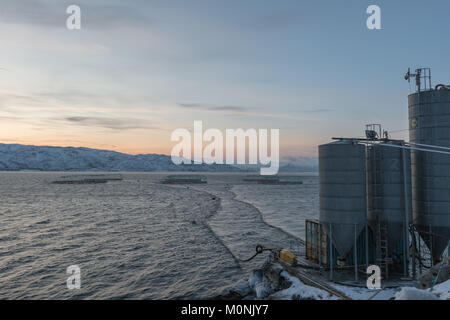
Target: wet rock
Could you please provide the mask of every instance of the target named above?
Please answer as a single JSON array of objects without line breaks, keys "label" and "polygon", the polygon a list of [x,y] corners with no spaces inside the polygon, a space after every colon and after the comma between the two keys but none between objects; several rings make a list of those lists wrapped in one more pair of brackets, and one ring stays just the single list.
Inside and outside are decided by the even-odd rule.
[{"label": "wet rock", "polygon": [[221,294],[211,299],[226,300],[230,300],[253,299],[253,298],[260,299],[266,299],[276,292],[282,290],[289,288],[292,284],[287,278],[282,276],[281,273],[285,270],[282,266],[276,263],[266,262],[260,269],[256,269],[252,271],[248,279],[249,280],[239,280],[233,287],[222,294]]},{"label": "wet rock", "polygon": [[269,279],[265,276],[264,271],[264,269],[255,269],[257,270],[253,270],[249,278],[248,283],[249,286],[256,296],[257,299],[263,299],[272,293],[273,290]]},{"label": "wet rock", "polygon": [[250,286],[249,285],[248,281],[241,279],[231,288],[230,292],[236,293],[237,294],[242,297],[244,297],[250,294],[252,290]]},{"label": "wet rock", "polygon": [[253,290],[250,286],[248,280],[240,279],[234,286],[230,288],[225,290],[220,294],[211,298],[213,300],[241,300],[250,296],[254,296],[254,292]]},{"label": "wet rock", "polygon": [[235,292],[231,291],[230,291],[226,293],[225,294],[216,296],[211,298],[210,300],[242,300],[243,298],[241,295]]},{"label": "wet rock", "polygon": [[275,292],[291,287],[291,282],[280,274],[285,270],[279,264],[275,264],[270,262],[266,262],[261,269],[254,270],[251,274],[248,281],[249,287],[253,290],[255,295],[257,299],[264,299],[268,297]]},{"label": "wet rock", "polygon": [[412,287],[403,287],[400,291],[395,294],[395,300],[438,300],[438,298],[433,294],[427,291],[419,289]]},{"label": "wet rock", "polygon": [[255,288],[255,294],[257,299],[259,300],[264,299],[270,295],[273,291],[271,288],[271,285],[267,278],[262,278],[264,279],[260,282],[256,283]]},{"label": "wet rock", "polygon": [[419,277],[420,287],[421,289],[425,289],[429,288],[434,284],[432,283],[435,279],[437,280],[435,284],[438,284],[446,281],[450,279],[450,266],[448,258],[438,264],[434,265],[431,269],[424,273]]},{"label": "wet rock", "polygon": [[261,282],[263,278],[263,274],[262,270],[258,269],[254,270],[253,270],[248,280],[248,283],[251,288],[254,288],[256,284],[257,283]]},{"label": "wet rock", "polygon": [[278,264],[277,264],[268,263],[263,266],[262,271],[263,275],[269,280],[271,287],[274,291],[278,291],[283,290],[289,288],[292,284],[291,282],[284,277],[281,276],[282,271],[284,271],[283,267]]}]

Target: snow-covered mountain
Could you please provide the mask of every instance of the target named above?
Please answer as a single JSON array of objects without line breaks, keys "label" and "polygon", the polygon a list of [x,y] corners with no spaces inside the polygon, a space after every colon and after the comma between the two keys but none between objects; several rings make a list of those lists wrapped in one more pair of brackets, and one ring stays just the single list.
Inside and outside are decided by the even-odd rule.
[{"label": "snow-covered mountain", "polygon": [[228,165],[176,165],[172,163],[171,157],[166,155],[150,154],[131,155],[112,151],[86,148],[64,147],[40,146],[13,144],[0,144],[0,170],[7,171],[32,170],[41,171],[148,171],[200,171],[204,172],[215,171],[240,171],[239,169]]},{"label": "snow-covered mountain", "polygon": [[[254,172],[259,171],[260,165],[208,165],[204,164],[198,165],[176,165],[172,163],[171,157],[166,155],[150,154],[131,155],[107,150],[84,148],[23,145],[17,144],[0,144],[0,171],[18,171],[22,170],[45,171],[139,171],[185,171],[208,172],[228,172],[232,171],[239,172]],[[317,158],[286,158],[282,159],[280,166],[280,172],[292,172],[317,171]]]},{"label": "snow-covered mountain", "polygon": [[288,156],[281,159],[280,168],[280,172],[314,172],[318,171],[318,158],[312,157],[298,157]]}]

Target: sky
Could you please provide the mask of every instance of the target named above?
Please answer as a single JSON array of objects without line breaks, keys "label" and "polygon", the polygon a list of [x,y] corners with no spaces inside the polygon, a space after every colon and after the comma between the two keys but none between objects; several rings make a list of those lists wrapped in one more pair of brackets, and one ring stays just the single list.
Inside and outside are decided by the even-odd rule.
[{"label": "sky", "polygon": [[[282,157],[313,157],[317,155],[317,145],[328,142],[335,136],[362,136],[365,123],[381,123],[384,129],[392,131],[392,138],[407,138],[407,95],[413,91],[403,77],[408,68],[432,67],[432,83],[450,83],[450,44],[448,40],[450,4],[449,0],[413,1],[318,0],[314,1],[290,0],[160,0],[156,1],[74,0],[68,1],[30,0],[1,0],[0,8],[0,143],[88,147],[113,150],[132,154],[145,153],[169,154],[175,142],[170,141],[170,135],[177,127],[193,131],[193,120],[202,120],[204,128],[233,129],[280,129],[280,153]],[[76,3],[81,9],[81,30],[66,29],[66,7]],[[381,30],[370,30],[366,27],[367,7],[373,3],[381,8]]]}]

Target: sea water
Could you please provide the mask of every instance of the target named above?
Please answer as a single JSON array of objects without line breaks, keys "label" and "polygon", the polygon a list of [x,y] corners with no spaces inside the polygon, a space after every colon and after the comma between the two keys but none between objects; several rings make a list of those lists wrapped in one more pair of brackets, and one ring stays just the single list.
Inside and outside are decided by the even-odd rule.
[{"label": "sea water", "polygon": [[[64,173],[0,172],[0,299],[173,299],[206,298],[216,295],[245,276],[266,258],[262,255],[247,263],[240,262],[254,254],[256,243],[269,247],[285,247],[295,242],[297,237],[303,237],[304,219],[317,217],[317,176],[304,176],[304,185],[261,185],[243,182],[243,175],[231,174],[206,174],[209,184],[169,186],[159,183],[167,174],[147,173],[123,173],[123,181],[111,181],[105,184],[61,185],[50,183]],[[81,289],[69,290],[66,284],[68,276],[66,268],[73,265],[80,267]]]}]

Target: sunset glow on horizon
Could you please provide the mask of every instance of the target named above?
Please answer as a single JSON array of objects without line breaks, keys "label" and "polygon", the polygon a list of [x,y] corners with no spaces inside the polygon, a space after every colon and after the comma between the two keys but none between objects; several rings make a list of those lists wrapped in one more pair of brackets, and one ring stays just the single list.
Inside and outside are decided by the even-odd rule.
[{"label": "sunset glow on horizon", "polygon": [[[317,155],[317,145],[328,142],[332,136],[362,136],[365,123],[382,123],[385,129],[394,131],[393,138],[406,138],[408,84],[401,78],[408,67],[423,63],[432,68],[435,81],[447,81],[450,67],[446,54],[450,45],[429,30],[442,30],[444,10],[418,3],[379,1],[383,11],[383,30],[371,31],[365,27],[366,9],[370,1],[352,1],[344,8],[335,1],[306,2],[302,1],[203,1],[188,2],[102,1],[76,1],[82,12],[81,30],[68,30],[65,25],[69,1],[2,1],[3,16],[0,20],[0,32],[3,42],[0,59],[0,143],[83,147],[112,150],[132,154],[156,153],[168,154],[175,143],[170,141],[170,133],[177,128],[192,130],[194,120],[202,120],[208,128],[228,129],[280,128],[280,156],[313,157]],[[441,49],[425,57],[425,48],[437,45]],[[421,39],[424,48],[418,48],[410,34]],[[403,14],[406,3],[410,9],[407,17]]]}]

